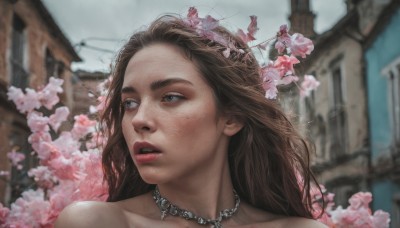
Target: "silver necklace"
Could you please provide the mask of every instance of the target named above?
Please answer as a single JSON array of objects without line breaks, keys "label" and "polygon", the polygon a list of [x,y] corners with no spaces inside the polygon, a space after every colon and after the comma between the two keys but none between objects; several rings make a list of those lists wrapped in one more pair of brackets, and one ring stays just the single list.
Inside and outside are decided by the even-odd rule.
[{"label": "silver necklace", "polygon": [[196,215],[192,212],[184,209],[182,209],[177,206],[170,203],[166,198],[162,197],[159,191],[157,185],[153,192],[153,198],[156,204],[161,212],[161,221],[169,214],[175,216],[181,217],[187,220],[193,220],[201,225],[211,225],[215,228],[222,228],[221,223],[223,219],[227,219],[231,217],[235,214],[239,207],[240,203],[240,199],[238,195],[235,190],[233,190],[235,202],[235,207],[230,209],[225,209],[220,212],[218,218],[214,219],[209,219],[201,217]]}]

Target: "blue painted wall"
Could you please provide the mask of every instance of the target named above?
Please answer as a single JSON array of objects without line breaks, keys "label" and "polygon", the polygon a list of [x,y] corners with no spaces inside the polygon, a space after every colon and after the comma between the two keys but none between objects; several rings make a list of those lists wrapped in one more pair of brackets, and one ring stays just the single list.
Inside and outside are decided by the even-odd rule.
[{"label": "blue painted wall", "polygon": [[[400,56],[400,9],[397,9],[397,12],[392,15],[391,19],[382,31],[376,38],[371,46],[365,51],[367,89],[368,93],[368,106],[370,130],[371,154],[372,161],[378,157],[379,153],[385,150],[390,146],[392,139],[392,132],[390,124],[389,103],[387,78],[381,75],[381,70]],[[382,209],[391,213],[393,205],[392,198],[394,193],[400,192],[400,186],[392,181],[385,179],[372,180],[372,191],[374,199],[372,206],[373,210]]]},{"label": "blue painted wall", "polygon": [[381,150],[389,147],[392,137],[388,103],[387,78],[381,75],[381,70],[395,59],[400,56],[400,10],[398,10],[392,17],[390,21],[380,35],[376,39],[370,48],[365,52],[367,80],[369,117],[372,159],[376,158]]}]

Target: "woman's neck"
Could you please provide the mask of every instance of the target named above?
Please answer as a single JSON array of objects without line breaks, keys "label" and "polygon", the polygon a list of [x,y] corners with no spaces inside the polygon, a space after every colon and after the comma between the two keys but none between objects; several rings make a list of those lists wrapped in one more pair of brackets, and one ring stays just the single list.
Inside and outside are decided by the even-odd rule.
[{"label": "woman's neck", "polygon": [[177,206],[181,209],[187,210],[192,212],[199,216],[210,219],[214,219],[219,216],[219,212],[225,209],[235,208],[235,202],[228,161],[227,162],[211,171],[212,167],[205,173],[203,172],[201,176],[197,177],[192,176],[186,180],[180,179],[172,183],[159,184],[158,187],[160,193],[162,197],[167,199],[171,203]]}]

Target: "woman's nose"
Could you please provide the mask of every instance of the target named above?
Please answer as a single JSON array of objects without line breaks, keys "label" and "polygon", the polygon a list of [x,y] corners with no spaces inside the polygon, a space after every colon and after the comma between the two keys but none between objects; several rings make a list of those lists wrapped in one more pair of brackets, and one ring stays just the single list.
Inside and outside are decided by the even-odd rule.
[{"label": "woman's nose", "polygon": [[154,113],[154,110],[152,111],[150,106],[142,103],[135,114],[132,119],[132,124],[134,128],[134,129],[137,133],[152,132],[155,130],[155,126],[154,121],[152,117]]}]

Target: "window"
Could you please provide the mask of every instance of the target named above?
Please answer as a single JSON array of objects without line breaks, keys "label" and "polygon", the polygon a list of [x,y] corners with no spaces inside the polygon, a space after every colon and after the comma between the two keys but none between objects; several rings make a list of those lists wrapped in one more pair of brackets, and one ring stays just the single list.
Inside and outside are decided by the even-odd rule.
[{"label": "window", "polygon": [[49,81],[49,78],[52,77],[56,77],[58,78],[62,76],[64,69],[64,65],[61,61],[57,61],[49,49],[46,49],[45,60],[45,65],[47,77],[47,81]]},{"label": "window", "polygon": [[382,74],[387,77],[388,89],[388,97],[389,103],[388,103],[390,123],[392,127],[393,143],[396,146],[400,146],[400,57],[394,61],[382,70]]},{"label": "window", "polygon": [[24,68],[24,61],[25,37],[24,32],[25,28],[25,24],[16,14],[13,18],[12,31],[12,42],[10,59],[11,65],[11,84],[16,87],[24,88],[28,86],[28,75]]},{"label": "window", "polygon": [[345,107],[344,103],[343,90],[343,79],[342,70],[340,66],[341,58],[337,59],[331,65],[331,107],[329,113],[329,130],[331,143],[330,146],[331,151],[330,152],[331,158],[336,159],[340,157],[346,153],[347,147],[347,123]]}]

